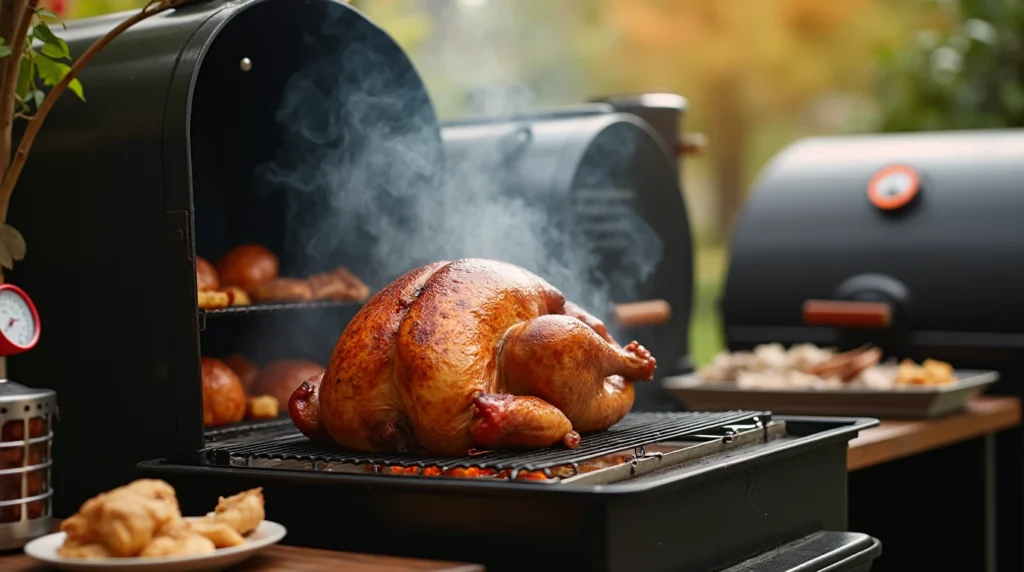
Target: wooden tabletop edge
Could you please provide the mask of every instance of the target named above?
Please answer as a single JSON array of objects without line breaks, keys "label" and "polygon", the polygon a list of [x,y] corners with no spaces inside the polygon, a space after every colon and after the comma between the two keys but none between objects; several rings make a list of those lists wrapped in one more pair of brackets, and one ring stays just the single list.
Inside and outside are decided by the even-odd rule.
[{"label": "wooden tabletop edge", "polygon": [[981,397],[971,402],[965,411],[951,416],[928,420],[883,420],[880,425],[863,431],[850,442],[847,467],[849,471],[854,471],[1009,429],[1021,424],[1021,402],[1015,397]]}]

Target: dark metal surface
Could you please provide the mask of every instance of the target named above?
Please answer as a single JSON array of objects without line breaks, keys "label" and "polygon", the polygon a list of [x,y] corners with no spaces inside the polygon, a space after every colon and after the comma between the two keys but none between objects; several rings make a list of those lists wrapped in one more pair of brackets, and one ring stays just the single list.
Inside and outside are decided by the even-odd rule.
[{"label": "dark metal surface", "polygon": [[[427,93],[407,57],[389,36],[345,4],[328,0],[203,1],[150,19],[119,36],[86,67],[82,77],[87,103],[63,96],[39,136],[11,204],[10,222],[25,235],[30,253],[8,277],[34,298],[46,331],[35,350],[9,359],[11,377],[55,389],[60,399],[60,438],[54,442],[56,515],[67,516],[87,497],[127,481],[139,459],[203,447],[199,317],[196,304],[195,254],[214,260],[235,242],[261,241],[282,255],[282,272],[294,272],[311,261],[295,248],[296,234],[310,225],[286,220],[287,202],[280,194],[258,193],[252,180],[257,166],[275,159],[283,137],[276,115],[287,83],[295,74],[346,47],[356,46],[376,55],[384,75],[374,88],[400,90],[405,102],[397,124],[415,118],[435,127],[416,153],[442,161],[439,131]],[[323,359],[340,331],[344,310],[325,309],[321,322],[305,320],[289,329],[271,324],[287,340],[300,340]],[[117,14],[70,23],[65,38],[75,56],[128,15]],[[208,331],[202,339],[203,353],[237,331],[227,325],[228,334]],[[315,204],[317,193],[346,193],[342,184],[303,195]],[[338,260],[323,250],[321,271],[331,270]],[[251,72],[239,70],[241,57],[253,60]],[[293,145],[295,153],[309,153],[309,146]]]},{"label": "dark metal surface", "polygon": [[721,572],[868,572],[877,558],[882,554],[882,545],[880,541],[865,534],[852,532],[821,531],[791,542]]},{"label": "dark metal surface", "polygon": [[[543,258],[527,251],[518,259],[513,248],[505,258],[543,275],[571,299],[610,323],[612,304],[659,298],[671,303],[673,317],[664,325],[619,330],[609,323],[616,337],[642,342],[659,360],[656,379],[679,372],[688,362],[688,336],[692,297],[692,246],[688,216],[675,166],[677,162],[655,130],[636,115],[584,107],[578,114],[564,110],[497,120],[490,118],[445,123],[442,132],[450,178],[526,204],[543,213],[544,223],[536,231],[549,252]],[[678,410],[678,403],[656,383],[637,384],[634,411]],[[485,181],[476,174],[487,172]]]},{"label": "dark metal surface", "polygon": [[[859,342],[870,338],[894,352],[926,344],[935,357],[998,347],[1024,348],[1020,325],[1024,320],[1024,307],[1014,302],[1024,283],[1024,267],[1017,262],[1024,245],[1016,214],[1024,209],[1024,198],[1019,183],[1024,177],[1024,129],[859,136],[803,139],[780,152],[764,170],[741,215],[732,242],[728,275],[722,306],[726,338],[731,348],[771,341]],[[801,306],[806,299],[880,300],[893,306],[894,324],[887,330],[845,331],[802,327]],[[910,164],[920,175],[920,191],[912,203],[897,211],[882,211],[871,203],[867,194],[868,183],[878,170],[892,163]],[[990,335],[987,341],[976,339],[980,333]]]},{"label": "dark metal surface", "polygon": [[293,428],[281,427],[273,435],[259,434],[253,442],[210,446],[204,450],[204,457],[212,464],[225,464],[233,458],[296,460],[409,467],[439,467],[443,468],[476,467],[495,470],[532,471],[580,462],[602,456],[666,440],[699,435],[703,432],[735,424],[765,424],[772,418],[768,412],[736,411],[721,413],[633,413],[606,431],[583,436],[578,449],[553,447],[532,451],[489,451],[465,457],[438,457],[405,455],[371,454],[349,451],[321,443],[311,442]]},{"label": "dark metal surface", "polygon": [[203,514],[218,495],[257,486],[264,488],[267,518],[288,526],[291,543],[314,547],[482,563],[491,571],[537,569],[538,561],[551,570],[707,572],[724,568],[820,530],[846,531],[847,442],[876,420],[776,418],[785,422],[786,436],[763,444],[747,446],[626,481],[609,484],[543,484],[481,479],[450,479],[247,468],[173,465],[159,460],[139,465],[142,475],[163,478],[175,486],[184,513]]}]

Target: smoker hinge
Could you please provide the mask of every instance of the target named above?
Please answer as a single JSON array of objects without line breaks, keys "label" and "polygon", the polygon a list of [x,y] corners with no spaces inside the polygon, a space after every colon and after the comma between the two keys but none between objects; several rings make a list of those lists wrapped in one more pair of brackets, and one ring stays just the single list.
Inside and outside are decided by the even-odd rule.
[{"label": "smoker hinge", "polygon": [[184,210],[166,211],[166,221],[167,235],[169,242],[188,244],[189,230],[189,222],[188,211]]}]

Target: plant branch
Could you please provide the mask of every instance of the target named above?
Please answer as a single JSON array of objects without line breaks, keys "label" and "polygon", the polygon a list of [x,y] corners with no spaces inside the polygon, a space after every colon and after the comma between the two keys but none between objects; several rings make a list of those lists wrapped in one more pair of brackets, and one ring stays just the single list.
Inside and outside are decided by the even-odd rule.
[{"label": "plant branch", "polygon": [[[28,157],[32,144],[49,112],[69,85],[98,52],[127,29],[152,16],[172,8],[182,3],[159,3],[153,2],[121,23],[95,42],[76,60],[62,80],[55,85],[46,96],[27,126],[11,162],[0,183],[0,223],[5,222],[12,193]],[[0,117],[0,121],[13,117],[13,113]],[[9,61],[20,61],[20,53],[17,59],[13,58]],[[28,0],[32,3],[39,0]]]},{"label": "plant branch", "polygon": [[38,0],[3,0],[4,6],[0,10],[0,16],[2,20],[5,43],[11,50],[3,64],[0,85],[0,175],[6,174],[11,161],[12,129],[14,118],[17,83],[22,57],[24,53],[27,35],[38,4]]}]

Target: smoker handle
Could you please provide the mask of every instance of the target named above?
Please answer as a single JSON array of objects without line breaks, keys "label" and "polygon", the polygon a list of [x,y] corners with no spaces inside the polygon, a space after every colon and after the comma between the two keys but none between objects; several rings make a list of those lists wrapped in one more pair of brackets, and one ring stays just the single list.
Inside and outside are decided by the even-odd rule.
[{"label": "smoker handle", "polygon": [[670,321],[672,314],[671,305],[664,299],[653,299],[615,305],[614,314],[614,322],[617,326],[629,328],[663,325]]},{"label": "smoker handle", "polygon": [[676,153],[677,157],[688,156],[693,156],[702,154],[708,144],[707,138],[704,134],[698,133],[689,133],[683,135],[679,143],[676,148]]},{"label": "smoker handle", "polygon": [[804,324],[811,326],[822,326],[852,328],[888,328],[892,322],[892,310],[891,305],[881,302],[823,300],[805,300],[802,311]]}]

